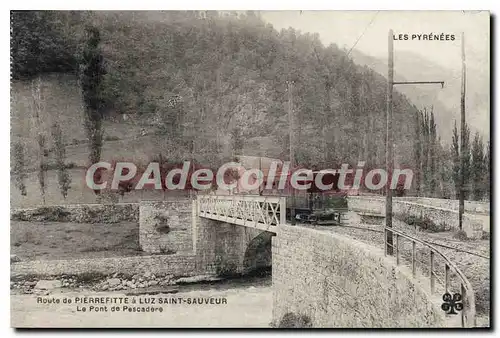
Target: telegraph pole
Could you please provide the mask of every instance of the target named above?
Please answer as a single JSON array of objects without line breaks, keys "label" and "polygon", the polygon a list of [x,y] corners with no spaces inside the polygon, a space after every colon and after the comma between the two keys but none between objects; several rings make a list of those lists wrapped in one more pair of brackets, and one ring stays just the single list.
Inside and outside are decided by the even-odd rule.
[{"label": "telegraph pole", "polygon": [[[387,96],[386,128],[386,172],[389,177],[386,186],[386,208],[385,212],[386,228],[392,228],[392,202],[391,177],[393,170],[393,138],[392,131],[393,109],[392,100],[393,102],[393,78],[394,74],[393,47],[393,31],[391,28],[388,35],[388,73]],[[393,252],[393,236],[392,232],[386,230],[385,234],[386,238],[386,252],[391,256]]]},{"label": "telegraph pole", "polygon": [[[295,124],[293,110],[293,99],[292,95],[293,85],[293,81],[287,81],[288,95],[288,107],[289,129],[289,146],[290,168],[292,171],[295,166],[294,143]],[[291,186],[291,204],[290,208],[291,214],[291,224],[295,225],[296,221],[295,220],[295,192],[293,186],[289,185]]]},{"label": "telegraph pole", "polygon": [[393,89],[394,85],[421,84],[440,84],[443,89],[444,85],[444,81],[410,81],[394,82],[394,58],[393,35],[393,30],[390,28],[388,36],[388,73],[387,96],[386,127],[386,171],[388,175],[388,181],[386,185],[386,195],[385,218],[386,222],[385,229],[385,253],[391,255],[393,254],[393,235],[391,230],[392,226],[392,192],[391,188],[394,162],[394,154],[393,131],[392,125],[393,121]]},{"label": "telegraph pole", "polygon": [[464,155],[465,139],[465,102],[466,80],[466,72],[465,53],[464,34],[462,31],[461,38],[461,48],[462,68],[461,91],[461,101],[460,105],[461,111],[461,130],[460,134],[461,138],[460,143],[460,180],[459,203],[459,229],[462,230],[464,209],[465,187]]}]

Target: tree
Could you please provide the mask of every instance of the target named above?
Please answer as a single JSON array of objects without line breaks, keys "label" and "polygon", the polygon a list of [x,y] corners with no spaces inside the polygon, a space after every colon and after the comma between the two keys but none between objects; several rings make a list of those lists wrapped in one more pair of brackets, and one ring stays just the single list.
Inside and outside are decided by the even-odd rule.
[{"label": "tree", "polygon": [[84,125],[87,137],[89,141],[89,157],[90,165],[99,162],[101,154],[103,135],[103,130],[102,126],[103,120],[102,108],[101,87],[102,79],[105,72],[102,55],[99,47],[100,39],[100,35],[99,30],[94,27],[90,26],[86,28],[86,41],[83,47],[79,60],[79,79],[83,97],[84,109]]},{"label": "tree", "polygon": [[476,132],[473,143],[472,147],[471,156],[471,172],[472,176],[471,183],[472,196],[474,200],[481,200],[486,192],[485,189],[484,180],[486,173],[487,167],[486,169],[485,163],[484,146],[483,141],[478,132]]},{"label": "tree", "polygon": [[238,127],[236,127],[232,129],[231,134],[231,142],[232,148],[233,158],[235,158],[240,155],[242,155],[244,140],[242,137],[241,133],[241,129]]},{"label": "tree", "polygon": [[423,184],[423,194],[427,195],[430,189],[429,185],[430,181],[430,124],[429,126],[430,121],[428,112],[425,107],[422,113],[422,131],[423,135],[422,154],[422,162]]},{"label": "tree", "polygon": [[38,158],[37,175],[39,184],[40,192],[42,199],[44,205],[45,203],[46,176],[47,168],[45,157],[49,154],[46,148],[46,139],[41,126],[41,116],[44,112],[43,91],[40,75],[37,79],[33,80],[31,84],[32,86],[31,91],[32,97],[31,104],[32,112],[31,119],[32,119],[38,147]]},{"label": "tree", "polygon": [[55,153],[55,159],[58,177],[58,184],[62,195],[64,199],[66,199],[71,182],[71,180],[65,161],[66,157],[65,148],[62,132],[60,127],[58,123],[54,123],[52,127],[52,135]]},{"label": "tree", "polygon": [[437,166],[439,169],[439,184],[441,193],[439,197],[447,199],[454,198],[453,193],[454,189],[453,172],[453,160],[451,156],[451,152],[444,148],[441,143],[439,138],[437,149],[437,156],[438,162]]},{"label": "tree", "polygon": [[12,75],[14,79],[25,78],[31,78],[42,73],[53,72],[66,72],[75,70],[74,46],[74,42],[71,38],[73,34],[64,34],[63,23],[73,19],[77,19],[78,13],[73,12],[53,11],[11,11],[11,46],[12,68]]},{"label": "tree", "polygon": [[[471,157],[470,134],[470,130],[467,124],[465,124],[464,133],[464,147],[462,152],[460,148],[460,140],[456,124],[456,120],[455,122],[452,139],[451,154],[453,162],[453,172],[452,177],[454,182],[455,188],[455,195],[456,199],[459,199],[460,193],[461,175],[461,171],[463,169],[464,181],[464,199],[469,199],[471,191],[471,180],[472,182],[471,173]],[[460,167],[460,156],[462,156],[463,165],[462,169]]]},{"label": "tree", "polygon": [[44,205],[46,201],[45,199],[46,187],[46,179],[47,167],[45,159],[46,153],[46,139],[44,134],[38,134],[37,141],[40,153],[39,154],[39,159],[37,175],[40,189],[40,192],[42,199]]},{"label": "tree", "polygon": [[428,151],[429,161],[428,166],[429,164],[429,172],[428,174],[429,180],[428,184],[430,196],[433,197],[435,195],[437,184],[437,180],[436,175],[438,174],[436,165],[437,163],[437,129],[434,117],[433,109],[431,109],[430,117],[429,122],[429,140]]},{"label": "tree", "polygon": [[440,145],[437,134],[437,128],[434,117],[433,108],[429,112],[425,107],[424,110],[416,112],[416,126],[413,153],[417,175],[416,176],[416,189],[418,195],[433,196],[436,194],[437,182],[438,177],[440,174],[437,169],[438,161],[438,156]]},{"label": "tree", "polygon": [[458,130],[456,120],[455,122],[453,131],[451,151],[450,149],[452,160],[452,179],[454,183],[455,189],[455,199],[459,199],[460,195],[459,196],[460,190],[460,150]]},{"label": "tree", "polygon": [[485,153],[484,160],[485,175],[484,176],[484,185],[485,189],[486,197],[490,200],[491,172],[491,160],[490,155],[491,157],[490,150],[490,141],[488,140]]},{"label": "tree", "polygon": [[421,174],[422,149],[421,115],[421,111],[417,111],[415,115],[416,116],[415,121],[416,126],[415,130],[414,151],[415,164],[414,169],[415,175],[415,187],[417,196],[420,196]]},{"label": "tree", "polygon": [[16,188],[20,191],[22,196],[26,196],[27,194],[25,183],[26,176],[25,159],[24,154],[25,150],[21,142],[15,142],[13,148],[13,154],[14,160],[13,175],[15,179],[15,184]]},{"label": "tree", "polygon": [[472,188],[471,190],[471,153],[470,134],[470,130],[467,124],[465,124],[464,135],[464,151],[460,153],[463,157],[464,182],[464,199],[467,200],[471,197]]},{"label": "tree", "polygon": [[185,114],[183,98],[181,95],[173,94],[156,101],[156,123],[158,127],[157,136],[159,136],[158,143],[161,143],[162,152],[166,153],[169,161],[183,161],[182,156],[186,153],[184,144],[183,133],[183,117]]}]

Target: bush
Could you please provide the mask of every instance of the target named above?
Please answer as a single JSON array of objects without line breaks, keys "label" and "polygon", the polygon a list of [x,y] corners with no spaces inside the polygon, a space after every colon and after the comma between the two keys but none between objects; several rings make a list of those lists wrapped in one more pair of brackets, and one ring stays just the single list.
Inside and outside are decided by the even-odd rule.
[{"label": "bush", "polygon": [[13,173],[12,173],[15,179],[15,184],[16,188],[20,191],[22,196],[26,196],[27,194],[25,182],[26,178],[25,148],[21,142],[16,142],[13,147],[13,158],[14,162]]},{"label": "bush", "polygon": [[40,207],[33,211],[28,212],[24,210],[15,211],[11,215],[11,219],[17,221],[24,221],[47,222],[64,222],[69,220],[70,213],[62,208],[60,207],[55,206],[51,207]]},{"label": "bush", "polygon": [[71,21],[76,21],[78,13],[48,10],[49,11],[11,11],[11,26],[12,30],[11,39],[11,57],[12,77],[16,79],[22,79],[31,78],[42,73],[63,72],[71,72],[77,69],[74,55],[76,48],[74,29],[69,29],[67,23]]},{"label": "bush", "polygon": [[237,269],[236,265],[233,263],[224,261],[219,255],[216,259],[215,263],[216,275],[219,277],[226,278],[230,278],[238,276]]},{"label": "bush", "polygon": [[69,208],[62,206],[54,206],[40,207],[33,209],[27,209],[13,210],[11,213],[11,220],[20,221],[43,222],[64,222],[87,223],[103,223],[112,224],[124,221],[138,222],[138,209],[137,205],[130,204],[119,206],[110,205],[99,207],[88,205],[82,205],[78,208]]},{"label": "bush", "polygon": [[448,225],[444,222],[437,224],[427,216],[417,216],[406,214],[402,214],[396,218],[400,220],[408,224],[408,225],[415,226],[423,230],[431,232],[441,232],[446,231],[449,229]]},{"label": "bush", "polygon": [[287,312],[281,319],[277,326],[279,328],[311,328],[312,326],[311,318],[304,314],[298,315],[294,313],[290,312]]},{"label": "bush", "polygon": [[91,284],[96,283],[104,279],[106,279],[107,276],[105,274],[96,272],[83,272],[83,273],[72,276],[77,280],[78,283]]},{"label": "bush", "polygon": [[324,203],[324,208],[327,209],[347,209],[348,207],[347,196],[343,195],[345,196],[327,196]]}]

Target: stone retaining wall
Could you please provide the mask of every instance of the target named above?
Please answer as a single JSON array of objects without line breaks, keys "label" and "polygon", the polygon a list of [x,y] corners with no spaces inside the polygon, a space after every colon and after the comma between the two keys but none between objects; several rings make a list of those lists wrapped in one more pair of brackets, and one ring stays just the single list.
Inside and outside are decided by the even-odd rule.
[{"label": "stone retaining wall", "polygon": [[[459,229],[458,211],[449,209],[442,208],[394,199],[393,202],[393,215],[409,215],[419,217],[427,217],[437,224],[445,223],[450,229],[457,230]],[[384,215],[385,211],[385,199],[378,197],[370,197],[348,196],[348,205],[350,210],[364,212],[374,213]],[[481,238],[483,229],[483,222],[473,215],[464,213],[463,218],[463,229],[469,238]]]},{"label": "stone retaining wall", "polygon": [[261,230],[199,217],[195,216],[193,225],[195,244],[195,253],[197,256],[197,263],[205,267],[210,270],[214,270],[219,275],[227,275],[245,273],[252,269],[270,266],[272,260],[268,259],[263,261],[264,265],[259,265],[253,260],[259,257],[259,252],[249,252],[253,242],[262,232]]},{"label": "stone retaining wall", "polygon": [[272,239],[273,281],[273,322],[277,325],[286,313],[309,316],[313,327],[359,327],[370,328],[385,327],[441,327],[455,325],[446,320],[443,312],[440,308],[439,297],[435,299],[429,296],[423,285],[403,267],[396,267],[392,258],[385,257],[382,250],[334,233],[296,226],[280,225],[279,233]]},{"label": "stone retaining wall", "polygon": [[376,214],[385,215],[385,199],[378,197],[374,197],[348,196],[348,206],[349,210]]},{"label": "stone retaining wall", "polygon": [[180,199],[173,201],[142,201],[139,205],[139,243],[143,251],[150,253],[182,253],[193,252],[192,212],[193,202],[188,199]]},{"label": "stone retaining wall", "polygon": [[[429,205],[436,207],[458,211],[459,209],[459,200],[441,199],[437,198],[415,197],[399,197],[394,199],[408,202],[412,202],[420,204]],[[490,214],[490,202],[474,201],[464,201],[464,209],[466,213],[473,213]]]},{"label": "stone retaining wall", "polygon": [[[393,197],[393,201],[395,202],[399,201],[404,202],[411,202],[424,205],[457,211],[459,210],[459,200],[441,199],[437,198],[417,197]],[[466,213],[490,214],[490,203],[481,201],[464,201],[464,209]],[[357,198],[363,200],[367,199],[385,201],[385,197],[381,196],[349,196],[349,199]]]},{"label": "stone retaining wall", "polygon": [[11,264],[11,277],[27,275],[49,275],[93,273],[112,274],[116,272],[126,274],[143,274],[147,272],[157,274],[170,274],[176,276],[192,276],[208,272],[197,267],[196,260],[194,255],[154,255],[152,256],[138,256],[82,259],[60,260],[48,260],[26,261]]}]

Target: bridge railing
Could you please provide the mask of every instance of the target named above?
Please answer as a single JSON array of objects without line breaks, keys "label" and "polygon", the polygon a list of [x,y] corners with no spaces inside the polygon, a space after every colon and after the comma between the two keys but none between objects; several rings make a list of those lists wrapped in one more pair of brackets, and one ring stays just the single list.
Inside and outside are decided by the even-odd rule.
[{"label": "bridge railing", "polygon": [[[457,266],[445,255],[436,248],[430,244],[396,230],[389,228],[385,228],[384,234],[384,238],[387,239],[387,233],[392,232],[394,241],[392,245],[386,242],[385,249],[385,255],[391,246],[396,259],[396,265],[401,265],[401,258],[406,258],[407,261],[411,262],[411,268],[413,276],[416,276],[417,262],[423,273],[429,275],[429,280],[431,295],[437,292],[441,295],[447,293],[454,294],[453,290],[460,291],[461,299],[463,306],[461,313],[461,321],[462,327],[476,327],[475,297],[473,288],[467,278]],[[403,241],[411,242],[411,248],[407,247]],[[426,259],[425,261],[417,259],[418,254]],[[424,251],[417,250],[417,245],[424,248]],[[441,259],[441,264],[437,261]]]},{"label": "bridge railing", "polygon": [[225,196],[215,195],[197,195],[198,216],[211,219],[255,228],[267,231],[276,232],[276,227],[280,224],[286,223],[286,197],[270,196],[240,195]]}]

